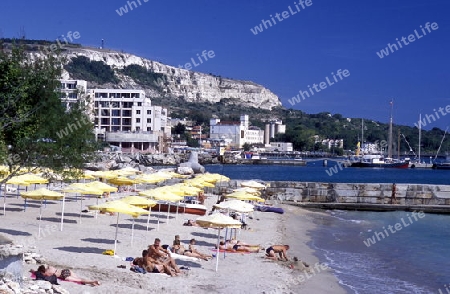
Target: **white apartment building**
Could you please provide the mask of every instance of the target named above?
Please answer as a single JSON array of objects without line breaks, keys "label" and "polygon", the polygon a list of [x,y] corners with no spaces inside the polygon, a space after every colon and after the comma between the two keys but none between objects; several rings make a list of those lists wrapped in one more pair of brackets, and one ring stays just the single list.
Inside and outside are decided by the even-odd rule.
[{"label": "white apartment building", "polygon": [[233,146],[238,147],[242,147],[246,143],[250,144],[254,144],[263,143],[264,135],[264,131],[256,127],[249,126],[249,119],[248,115],[240,115],[240,122],[235,122],[225,121],[221,122],[220,119],[210,119],[210,139],[216,139],[229,140]]},{"label": "white apartment building", "polygon": [[87,93],[87,81],[81,80],[70,80],[60,79],[61,84],[60,88],[61,96],[61,101],[66,109],[70,109],[71,105],[76,102],[80,99],[86,97]]},{"label": "white apartment building", "polygon": [[89,94],[93,103],[95,131],[98,139],[108,142],[112,145],[119,146],[123,152],[153,152],[157,151],[162,152],[164,148],[165,138],[170,138],[171,128],[167,124],[167,110],[159,106],[152,106],[150,99],[145,97],[145,93],[143,90],[121,89],[92,89]]},{"label": "white apartment building", "polygon": [[269,149],[272,151],[287,152],[293,152],[293,143],[289,142],[270,142],[270,147],[265,149]]}]

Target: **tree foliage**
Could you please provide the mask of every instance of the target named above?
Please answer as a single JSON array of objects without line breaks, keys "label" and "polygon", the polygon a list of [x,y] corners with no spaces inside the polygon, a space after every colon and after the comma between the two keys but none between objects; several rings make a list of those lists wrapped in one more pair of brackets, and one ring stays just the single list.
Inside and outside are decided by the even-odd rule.
[{"label": "tree foliage", "polygon": [[100,84],[113,83],[118,83],[119,79],[116,77],[113,69],[102,61],[92,61],[88,58],[84,56],[78,56],[71,59],[69,63],[64,67],[70,74],[73,78],[85,80],[93,82]]},{"label": "tree foliage", "polygon": [[75,105],[68,111],[62,105],[58,91],[60,85],[61,67],[62,61],[57,57],[51,55],[38,59],[31,59],[18,44],[10,50],[0,50],[0,159],[10,167],[11,176],[17,173],[20,168],[25,167],[31,168],[42,167],[47,167],[57,171],[61,171],[67,168],[82,168],[85,163],[92,159],[96,146],[92,130],[93,126],[85,112],[85,105],[83,101]]},{"label": "tree foliage", "polygon": [[161,88],[167,81],[167,76],[162,73],[156,73],[146,69],[145,67],[136,64],[132,64],[125,67],[121,70],[122,73],[132,78],[136,82],[143,86],[147,86],[157,88]]}]

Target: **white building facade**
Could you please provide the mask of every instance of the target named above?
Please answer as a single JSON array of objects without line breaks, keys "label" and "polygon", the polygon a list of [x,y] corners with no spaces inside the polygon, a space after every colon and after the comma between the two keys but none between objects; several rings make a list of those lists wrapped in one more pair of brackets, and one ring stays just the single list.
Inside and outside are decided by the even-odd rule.
[{"label": "white building facade", "polygon": [[157,106],[152,106],[150,99],[145,97],[145,93],[143,90],[121,89],[95,89],[90,91],[91,100],[93,103],[95,131],[99,139],[103,139],[113,145],[119,146],[124,152],[163,152],[164,147],[165,138],[170,138],[171,132],[171,128],[167,124],[167,109]]},{"label": "white building facade", "polygon": [[83,80],[70,80],[60,79],[61,84],[60,89],[61,96],[60,96],[62,104],[66,109],[70,109],[71,105],[72,104],[77,102],[81,99],[86,98],[87,94],[87,81]]},{"label": "white building facade", "polygon": [[264,137],[264,131],[256,127],[249,126],[249,119],[248,115],[241,115],[239,122],[222,122],[217,118],[210,120],[210,139],[219,139],[226,140],[230,141],[233,146],[238,148],[242,147],[245,143],[252,144],[262,144]]}]

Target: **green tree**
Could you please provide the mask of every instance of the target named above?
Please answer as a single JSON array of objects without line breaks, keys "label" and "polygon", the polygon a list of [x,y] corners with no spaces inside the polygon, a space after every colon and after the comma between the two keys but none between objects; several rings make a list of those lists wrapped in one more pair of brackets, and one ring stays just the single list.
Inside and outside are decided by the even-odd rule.
[{"label": "green tree", "polygon": [[176,134],[180,134],[180,135],[185,133],[186,132],[186,128],[184,124],[179,123],[174,127],[173,128],[173,133]]},{"label": "green tree", "polygon": [[242,147],[243,147],[244,151],[250,151],[251,147],[252,146],[248,143],[244,143]]},{"label": "green tree", "polygon": [[14,45],[12,50],[0,50],[0,160],[9,166],[10,174],[3,182],[10,177],[18,174],[20,169],[24,167],[34,169],[38,167],[50,168],[60,173],[66,169],[81,169],[85,163],[93,159],[97,145],[94,139],[93,126],[85,111],[87,102],[82,100],[67,111],[61,103],[59,91],[62,59],[56,56],[51,55],[32,60],[20,45]]}]

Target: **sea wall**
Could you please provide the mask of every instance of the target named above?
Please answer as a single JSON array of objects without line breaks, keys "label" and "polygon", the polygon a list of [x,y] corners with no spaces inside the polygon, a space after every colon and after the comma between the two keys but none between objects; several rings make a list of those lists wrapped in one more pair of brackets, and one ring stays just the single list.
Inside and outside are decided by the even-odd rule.
[{"label": "sea wall", "polygon": [[[418,205],[450,205],[450,185],[410,184],[396,184],[396,203],[391,203],[392,189],[392,183],[332,183],[310,182],[266,181],[267,187],[263,195],[268,200],[288,201],[308,203],[316,203],[381,204]],[[240,187],[240,181],[233,180],[226,183],[221,183],[217,192],[223,192],[225,188],[235,188]]]}]

